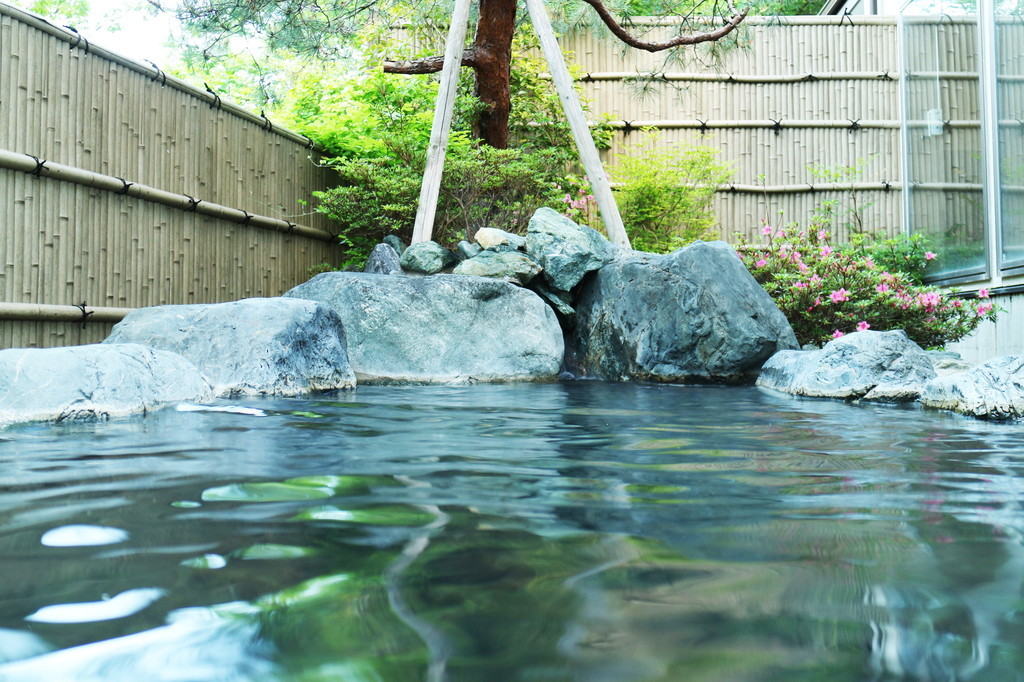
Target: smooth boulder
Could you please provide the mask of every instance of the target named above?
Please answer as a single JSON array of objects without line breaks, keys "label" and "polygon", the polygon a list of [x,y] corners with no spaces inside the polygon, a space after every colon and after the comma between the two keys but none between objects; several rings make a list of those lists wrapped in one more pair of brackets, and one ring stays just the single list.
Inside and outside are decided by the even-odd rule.
[{"label": "smooth boulder", "polygon": [[798,343],[788,322],[766,292],[754,280],[731,247],[723,242],[697,243],[664,256],[627,251],[586,278],[582,284],[575,306],[577,314],[568,363],[575,374],[613,380],[635,380],[680,383],[751,383],[763,362],[780,350],[796,348]]},{"label": "smooth boulder", "polygon": [[355,377],[347,358],[345,331],[341,320],[331,308],[308,301],[285,298],[255,298],[226,303],[158,306],[134,310],[115,326],[105,343],[135,343],[180,354],[203,371],[221,395],[264,394],[289,396],[355,387]]},{"label": "smooth boulder", "polygon": [[502,246],[507,246],[514,250],[526,248],[526,239],[522,236],[502,230],[488,227],[482,227],[477,230],[474,236],[474,241],[484,249],[496,249]]},{"label": "smooth boulder", "polygon": [[563,339],[557,320],[548,306],[532,292],[500,280],[460,275],[440,275],[424,278],[336,272],[324,273],[289,291],[285,296],[319,301],[332,307],[344,321],[348,342],[349,359],[360,383],[463,383],[553,379],[558,375],[563,355]]},{"label": "smooth boulder", "polygon": [[781,351],[766,362],[756,383],[760,386],[800,396],[886,402],[907,402],[917,400],[925,384],[936,377],[931,358],[901,330],[881,332],[868,330],[849,334],[829,342],[820,350]]},{"label": "smooth boulder", "polygon": [[91,421],[144,413],[170,403],[186,401],[205,401],[214,397],[213,387],[195,366],[179,355],[136,344],[95,344],[82,346],[41,349],[9,349],[0,351],[0,426],[29,421]]},{"label": "smooth boulder", "polygon": [[515,251],[500,251],[485,250],[477,255],[465,260],[455,267],[452,274],[463,275],[468,275],[493,278],[524,285],[529,282],[541,272],[540,265],[523,253]]},{"label": "smooth boulder", "polygon": [[949,410],[981,419],[994,420],[1024,419],[1024,356],[1001,356],[988,361],[970,370],[941,376],[926,385],[921,396],[921,402],[925,407]]},{"label": "smooth boulder", "polygon": [[530,220],[526,237],[526,252],[540,264],[544,271],[544,278],[553,288],[563,291],[571,291],[587,273],[597,270],[613,259],[616,248],[602,235],[591,228],[579,225],[550,208],[542,207],[536,211]]},{"label": "smooth boulder", "polygon": [[430,241],[412,243],[401,253],[400,266],[403,270],[410,272],[429,275],[436,274],[455,265],[458,261],[455,255],[436,242]]}]

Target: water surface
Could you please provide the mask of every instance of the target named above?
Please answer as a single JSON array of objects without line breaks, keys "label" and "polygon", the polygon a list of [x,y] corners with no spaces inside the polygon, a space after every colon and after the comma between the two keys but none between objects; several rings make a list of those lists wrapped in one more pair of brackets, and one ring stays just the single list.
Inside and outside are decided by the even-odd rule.
[{"label": "water surface", "polygon": [[253,399],[202,406],[98,424],[21,426],[0,432],[0,680],[260,680],[475,680],[700,681],[1024,680],[1024,482],[1024,425],[986,423],[918,409],[796,399],[747,388],[710,388],[572,382],[559,384],[449,387],[361,387],[353,393],[309,400]]}]

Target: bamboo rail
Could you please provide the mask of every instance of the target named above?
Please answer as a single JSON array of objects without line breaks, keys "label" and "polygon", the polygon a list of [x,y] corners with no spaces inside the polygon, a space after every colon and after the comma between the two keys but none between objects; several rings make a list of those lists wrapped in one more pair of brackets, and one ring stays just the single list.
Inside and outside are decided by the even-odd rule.
[{"label": "bamboo rail", "polygon": [[44,177],[104,190],[161,204],[189,212],[193,212],[245,225],[287,233],[293,233],[315,240],[329,242],[335,241],[335,236],[322,230],[244,211],[201,200],[187,195],[173,193],[107,175],[42,160],[35,157],[0,149],[0,168],[24,172],[39,177]]},{"label": "bamboo rail", "polygon": [[715,191],[725,193],[781,194],[852,191],[880,191],[885,192],[902,190],[903,186],[902,182],[847,182],[845,183],[823,183],[815,184],[811,183],[782,185],[760,185],[735,183],[735,184],[721,184]]},{"label": "bamboo rail", "polygon": [[[852,72],[824,72],[788,75],[784,74],[735,74],[668,72],[618,72],[590,72],[576,76],[575,80],[584,82],[641,79],[650,79],[664,81],[673,81],[750,84],[785,84],[805,82],[841,80],[897,80],[901,77],[898,73]],[[977,74],[972,75],[977,79]]]},{"label": "bamboo rail", "polygon": [[22,303],[0,302],[0,320],[39,321],[70,322],[94,322],[115,323],[120,322],[133,308],[103,307],[94,307],[88,306],[83,302],[80,306],[72,305],[61,305]]}]

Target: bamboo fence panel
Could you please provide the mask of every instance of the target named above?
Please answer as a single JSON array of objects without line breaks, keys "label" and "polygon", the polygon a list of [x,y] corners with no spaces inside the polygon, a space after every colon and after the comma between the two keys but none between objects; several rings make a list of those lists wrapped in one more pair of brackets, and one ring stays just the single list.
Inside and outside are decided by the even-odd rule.
[{"label": "bamboo fence panel", "polygon": [[[337,248],[330,236],[337,231],[325,218],[303,206],[314,190],[330,187],[333,173],[316,165],[316,153],[307,139],[215,98],[210,94],[99,48],[27,14],[0,3],[0,157],[0,347],[64,345],[102,341],[113,323],[90,317],[84,325],[60,311],[85,302],[87,310],[131,308],[170,303],[210,303],[247,297],[278,295],[308,278],[311,265],[338,260]],[[36,175],[22,165],[28,154],[46,162]]]},{"label": "bamboo fence panel", "polygon": [[[736,46],[714,61],[702,49],[690,50],[688,60],[666,63],[664,56],[625,49],[617,41],[581,32],[562,41],[579,66],[581,86],[593,119],[606,114],[618,129],[605,159],[613,169],[616,156],[642,153],[640,126],[657,129],[659,145],[709,145],[733,168],[733,181],[719,189],[715,203],[721,238],[733,241],[738,234],[755,240],[764,220],[776,225],[794,222],[806,223],[823,201],[837,201],[839,213],[834,228],[839,239],[848,239],[853,217],[847,209],[857,208],[865,230],[892,236],[901,230],[899,127],[899,81],[895,19],[882,17],[834,17],[789,17],[781,21],[751,16],[742,25]],[[821,190],[830,182],[814,169],[835,169],[857,166],[860,170],[842,178],[857,185],[856,190]],[[651,39],[667,38],[674,27],[654,20],[649,27]],[[658,77],[641,87],[637,77],[653,74]]]}]

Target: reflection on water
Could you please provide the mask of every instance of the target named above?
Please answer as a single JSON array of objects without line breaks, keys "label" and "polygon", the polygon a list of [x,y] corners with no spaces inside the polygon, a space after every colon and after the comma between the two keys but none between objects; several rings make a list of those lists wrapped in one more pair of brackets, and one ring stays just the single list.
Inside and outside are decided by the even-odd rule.
[{"label": "reflection on water", "polygon": [[87,425],[37,425],[7,429],[0,443],[0,568],[0,680],[300,680],[473,680],[700,681],[1024,680],[1024,425],[982,423],[916,409],[801,400],[748,389],[573,383],[544,385],[360,388],[352,394],[317,400],[263,400],[164,411],[142,419]]}]

